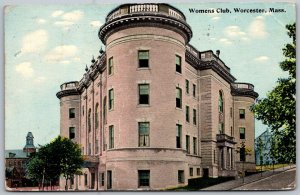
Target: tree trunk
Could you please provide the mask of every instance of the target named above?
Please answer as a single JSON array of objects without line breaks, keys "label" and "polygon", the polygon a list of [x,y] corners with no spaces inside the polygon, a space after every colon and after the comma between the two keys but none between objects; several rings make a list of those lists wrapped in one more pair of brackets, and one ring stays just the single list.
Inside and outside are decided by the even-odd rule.
[{"label": "tree trunk", "polygon": [[68,179],[66,177],[65,190],[66,191],[68,191]]}]

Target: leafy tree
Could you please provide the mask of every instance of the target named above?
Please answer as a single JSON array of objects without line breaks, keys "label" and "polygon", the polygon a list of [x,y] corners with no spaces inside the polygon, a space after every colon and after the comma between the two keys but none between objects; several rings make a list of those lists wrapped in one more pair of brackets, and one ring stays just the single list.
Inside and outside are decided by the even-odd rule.
[{"label": "leafy tree", "polygon": [[277,139],[275,135],[272,135],[270,142],[271,141],[270,155],[271,161],[272,159],[273,170],[274,172],[274,166],[275,162],[278,162],[279,155],[280,153]]},{"label": "leafy tree", "polygon": [[262,167],[264,163],[263,162],[263,152],[264,144],[261,138],[259,138],[258,141],[258,146],[257,144],[259,153],[260,160],[261,172],[261,177],[262,175]]},{"label": "leafy tree", "polygon": [[279,64],[283,71],[287,71],[290,75],[286,78],[279,78],[277,82],[277,86],[270,92],[268,93],[266,98],[260,99],[258,103],[252,107],[252,111],[253,110],[257,119],[262,120],[263,123],[269,126],[274,134],[277,138],[280,145],[280,153],[283,154],[279,159],[280,161],[291,162],[296,163],[296,23],[292,24],[286,25],[288,31],[287,33],[290,38],[292,38],[292,43],[287,43],[283,49],[283,55],[285,56],[285,60]]},{"label": "leafy tree", "polygon": [[66,184],[65,189],[68,190],[67,182],[74,177],[74,174],[80,173],[80,169],[83,163],[83,159],[79,145],[71,141],[70,139],[59,136],[53,141],[41,147],[34,157],[30,161],[27,168],[28,177],[35,179],[41,183],[43,188],[45,179],[46,180],[51,182],[56,181],[61,174],[66,180]]}]

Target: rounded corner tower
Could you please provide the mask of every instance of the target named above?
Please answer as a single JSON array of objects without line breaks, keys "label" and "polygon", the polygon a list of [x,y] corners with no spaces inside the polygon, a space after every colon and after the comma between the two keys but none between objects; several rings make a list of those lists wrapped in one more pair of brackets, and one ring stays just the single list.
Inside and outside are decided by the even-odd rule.
[{"label": "rounded corner tower", "polygon": [[[183,135],[187,134],[184,129],[185,117],[183,110],[185,99],[181,99],[180,105],[177,105],[176,96],[184,90],[185,82],[185,68],[184,68],[186,45],[192,37],[192,32],[182,12],[167,4],[125,4],[114,9],[106,16],[106,22],[99,30],[99,37],[106,47],[107,64],[108,74],[107,79],[108,101],[107,126],[105,134],[109,137],[107,146],[106,157],[107,182],[112,182],[107,189],[136,189],[140,188],[159,189],[187,184],[189,165],[200,165],[200,158],[192,159],[190,163],[186,158],[186,153]],[[149,179],[147,184],[140,183],[143,177]],[[109,140],[114,134],[114,141]],[[127,181],[138,181],[137,183]]]},{"label": "rounded corner tower", "polygon": [[76,140],[77,135],[79,130],[79,123],[78,116],[76,116],[76,113],[81,113],[79,112],[80,106],[80,94],[77,89],[77,87],[79,83],[78,81],[73,81],[69,82],[63,83],[60,87],[61,90],[55,95],[60,99],[60,135],[71,139]]}]

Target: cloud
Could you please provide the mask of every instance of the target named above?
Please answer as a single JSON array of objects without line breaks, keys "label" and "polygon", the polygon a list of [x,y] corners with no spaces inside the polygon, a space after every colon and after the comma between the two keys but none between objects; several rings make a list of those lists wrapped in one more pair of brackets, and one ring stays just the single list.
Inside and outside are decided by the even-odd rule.
[{"label": "cloud", "polygon": [[226,38],[223,38],[219,39],[220,42],[227,45],[231,45],[233,43],[231,41]]},{"label": "cloud", "polygon": [[37,77],[34,81],[36,84],[40,84],[45,82],[46,80],[46,78],[42,76]]},{"label": "cloud", "polygon": [[67,21],[71,21],[75,22],[79,20],[83,17],[83,12],[78,10],[74,10],[76,11],[68,12],[62,15],[62,19]]},{"label": "cloud", "polygon": [[76,46],[72,45],[63,45],[53,48],[46,56],[46,61],[52,63],[61,63],[66,64],[68,60],[66,59],[70,57],[74,57],[77,52],[78,52],[78,48]]},{"label": "cloud", "polygon": [[65,64],[70,64],[70,61],[68,60],[63,60],[58,63]]},{"label": "cloud", "polygon": [[250,25],[248,29],[249,33],[250,36],[254,38],[262,38],[266,37],[268,33],[266,32],[265,27],[264,21],[264,17],[260,16],[257,16],[254,20]]},{"label": "cloud", "polygon": [[29,33],[23,37],[22,44],[21,52],[26,53],[32,53],[37,52],[44,48],[48,41],[48,34],[46,30],[40,29]]},{"label": "cloud", "polygon": [[32,67],[30,62],[23,62],[19,64],[18,64],[15,69],[18,73],[22,75],[23,77],[28,78],[32,77],[34,73],[34,69]]},{"label": "cloud", "polygon": [[39,19],[36,19],[36,22],[39,24],[45,24],[46,22],[46,20],[41,18],[37,18]]},{"label": "cloud", "polygon": [[57,17],[63,14],[65,12],[61,10],[57,10],[55,11],[50,15],[53,17]]},{"label": "cloud", "polygon": [[99,21],[94,21],[90,22],[90,25],[93,27],[98,28],[104,23],[102,23]]},{"label": "cloud", "polygon": [[74,11],[68,12],[63,14],[62,12],[60,15],[57,16],[60,16],[60,20],[59,21],[55,21],[54,24],[54,25],[64,27],[65,30],[68,30],[71,25],[73,25],[82,18],[84,14],[83,13],[82,11],[76,10]]},{"label": "cloud", "polygon": [[224,31],[227,36],[231,37],[246,36],[246,33],[242,31],[241,31],[240,27],[236,26],[229,26],[227,27],[226,27]]},{"label": "cloud", "polygon": [[221,18],[217,16],[212,18],[210,19],[212,20],[219,20]]},{"label": "cloud", "polygon": [[269,57],[267,56],[260,56],[256,58],[253,60],[260,62],[265,62],[269,60]]}]

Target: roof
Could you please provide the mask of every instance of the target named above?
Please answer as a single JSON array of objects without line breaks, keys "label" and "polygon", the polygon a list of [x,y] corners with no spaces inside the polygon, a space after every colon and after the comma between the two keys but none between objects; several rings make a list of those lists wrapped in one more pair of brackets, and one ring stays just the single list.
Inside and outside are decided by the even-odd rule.
[{"label": "roof", "polygon": [[[20,150],[5,150],[5,158],[28,158],[27,153],[22,150],[18,149]],[[9,154],[12,153],[16,155],[14,157],[10,157]]]}]

